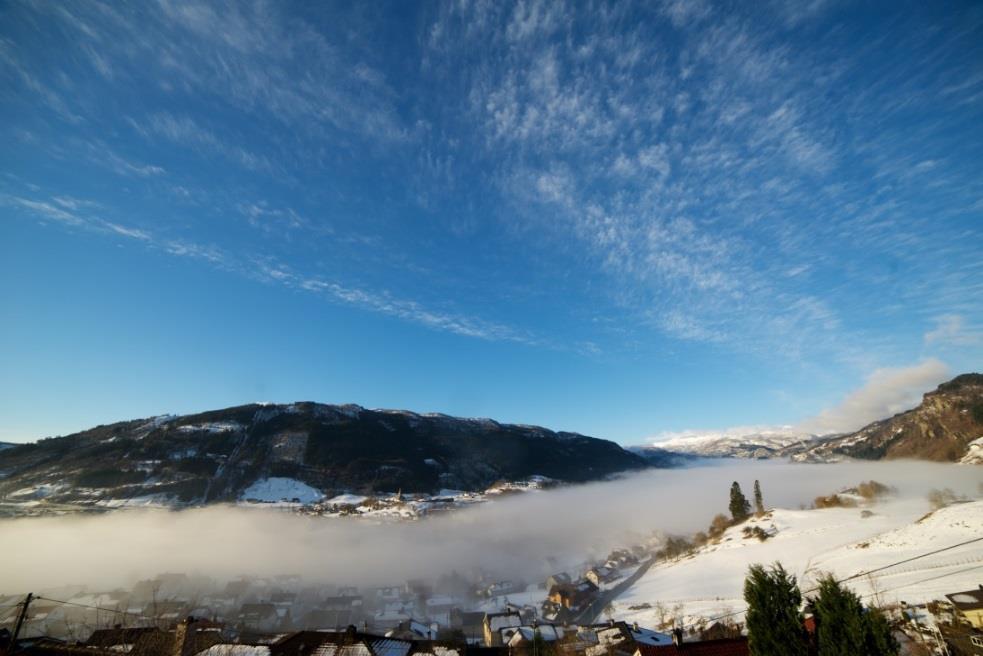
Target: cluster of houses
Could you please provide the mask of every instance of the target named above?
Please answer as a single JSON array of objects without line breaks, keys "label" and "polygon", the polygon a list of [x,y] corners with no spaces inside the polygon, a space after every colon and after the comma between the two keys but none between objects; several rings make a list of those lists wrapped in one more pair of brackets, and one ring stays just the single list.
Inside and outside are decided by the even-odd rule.
[{"label": "cluster of houses", "polygon": [[[484,616],[499,611],[520,615],[522,627],[545,621],[556,625],[593,621],[601,608],[591,609],[603,592],[639,565],[648,554],[640,548],[615,550],[602,561],[586,566],[579,577],[560,572],[539,583],[516,579],[500,580],[476,571],[467,577],[454,573],[432,582],[410,581],[403,584],[363,589],[347,586],[307,585],[296,575],[267,578],[243,577],[224,584],[180,574],[163,574],[137,583],[133,588],[93,593],[83,588],[66,587],[46,595],[61,601],[39,598],[32,601],[30,632],[74,641],[93,629],[117,624],[160,627],[172,626],[187,616],[205,618],[243,635],[281,633],[299,630],[342,630],[349,626],[381,633],[413,627],[413,634],[424,639],[447,633],[462,635],[472,645],[485,641]],[[0,596],[0,627],[12,625],[21,596]]]},{"label": "cluster of houses", "polygon": [[60,640],[47,637],[34,637],[14,640],[7,629],[0,630],[0,651],[10,656],[142,656],[587,656],[669,656],[675,654],[689,654],[703,656],[745,656],[749,653],[746,638],[730,638],[703,640],[684,640],[681,633],[667,634],[620,622],[586,626],[527,623],[518,613],[485,613],[482,623],[485,634],[481,642],[473,643],[455,636],[435,636],[427,625],[416,626],[411,622],[383,634],[363,631],[352,625],[340,630],[307,630],[273,634],[236,634],[217,623],[192,617],[185,618],[169,628],[151,627],[117,627],[95,630],[84,640]]},{"label": "cluster of houses", "polygon": [[913,643],[923,645],[925,652],[947,656],[983,656],[983,584],[974,589],[946,594],[946,599],[918,605],[910,605],[902,602],[897,612],[905,636]]}]

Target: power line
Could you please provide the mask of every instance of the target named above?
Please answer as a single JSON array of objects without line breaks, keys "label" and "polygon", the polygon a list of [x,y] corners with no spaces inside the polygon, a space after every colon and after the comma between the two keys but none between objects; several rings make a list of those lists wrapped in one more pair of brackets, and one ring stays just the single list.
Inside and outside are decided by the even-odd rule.
[{"label": "power line", "polygon": [[867,597],[879,595],[920,584],[939,579],[983,568],[983,565],[977,565],[956,571],[938,575],[924,579],[885,590],[884,590],[869,593],[863,597]]},{"label": "power line", "polygon": [[983,537],[977,538],[943,548],[903,560],[870,570],[865,571],[843,579],[836,582],[840,583],[871,574],[902,564],[940,553],[973,543],[983,541]]},{"label": "power line", "polygon": [[114,609],[81,603],[55,599],[41,596],[39,596],[34,599],[47,601],[55,603],[84,608],[116,614],[126,615],[153,622],[153,618],[140,614],[118,609]]}]

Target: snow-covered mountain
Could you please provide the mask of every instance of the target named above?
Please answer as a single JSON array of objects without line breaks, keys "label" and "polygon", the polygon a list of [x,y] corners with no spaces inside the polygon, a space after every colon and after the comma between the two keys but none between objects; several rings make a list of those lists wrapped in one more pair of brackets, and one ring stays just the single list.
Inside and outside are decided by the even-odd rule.
[{"label": "snow-covered mountain", "polygon": [[769,458],[794,445],[806,444],[815,439],[816,435],[794,430],[791,426],[775,427],[755,427],[740,427],[714,431],[685,431],[674,433],[665,433],[653,439],[652,447],[672,452],[707,457]]},{"label": "snow-covered mountain", "polygon": [[0,501],[32,502],[54,508],[60,505],[103,507],[152,504],[176,505],[234,501],[242,498],[311,500],[349,492],[364,494],[404,492],[437,493],[441,488],[481,492],[498,480],[519,481],[539,474],[561,482],[591,482],[615,473],[650,466],[645,459],[607,440],[531,426],[505,424],[488,419],[471,419],[393,410],[370,410],[354,405],[331,405],[303,402],[288,404],[253,404],[185,416],[167,416],[114,423],[63,437],[51,438],[0,450]]},{"label": "snow-covered mountain", "polygon": [[940,461],[975,463],[981,462],[979,441],[983,436],[983,374],[971,373],[958,376],[924,395],[921,404],[912,409],[870,424],[853,433],[822,439],[802,445],[792,445],[781,454],[791,456],[793,460],[807,462],[825,462],[848,458],[873,459],[911,458]]},{"label": "snow-covered mountain", "polygon": [[[915,408],[872,423],[852,433],[819,436],[798,430],[790,426],[769,427],[753,426],[717,430],[664,433],[655,437],[647,448],[662,453],[709,457],[763,458],[788,457],[801,462],[830,462],[848,458],[871,459],[911,458],[976,464],[983,463],[983,385],[983,374],[970,373],[958,376],[925,394],[921,404]],[[636,450],[644,454],[646,446]]]}]

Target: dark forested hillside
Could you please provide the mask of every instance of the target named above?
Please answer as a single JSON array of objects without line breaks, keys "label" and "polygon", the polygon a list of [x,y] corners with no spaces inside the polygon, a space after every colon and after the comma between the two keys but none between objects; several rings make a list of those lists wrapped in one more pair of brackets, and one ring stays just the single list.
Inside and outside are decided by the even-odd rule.
[{"label": "dark forested hillside", "polygon": [[570,483],[595,480],[617,472],[645,467],[645,460],[609,441],[536,427],[504,424],[485,419],[465,419],[400,411],[370,410],[350,405],[336,406],[304,402],[286,405],[249,405],[185,416],[144,419],[101,426],[79,433],[0,450],[0,497],[37,498],[56,503],[166,495],[181,503],[236,500],[244,489],[261,477],[291,477],[323,491],[392,492],[431,492],[444,488],[479,490],[500,479],[519,479],[538,474]]}]

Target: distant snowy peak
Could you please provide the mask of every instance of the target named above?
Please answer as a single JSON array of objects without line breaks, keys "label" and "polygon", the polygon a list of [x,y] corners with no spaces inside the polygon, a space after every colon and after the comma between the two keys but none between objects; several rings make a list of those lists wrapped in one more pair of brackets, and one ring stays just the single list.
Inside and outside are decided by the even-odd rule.
[{"label": "distant snowy peak", "polygon": [[818,438],[813,434],[794,430],[792,426],[771,427],[749,426],[713,431],[702,431],[692,430],[673,433],[665,433],[653,439],[650,446],[671,452],[710,457],[766,458],[775,456],[780,451],[793,445],[808,442]]}]

